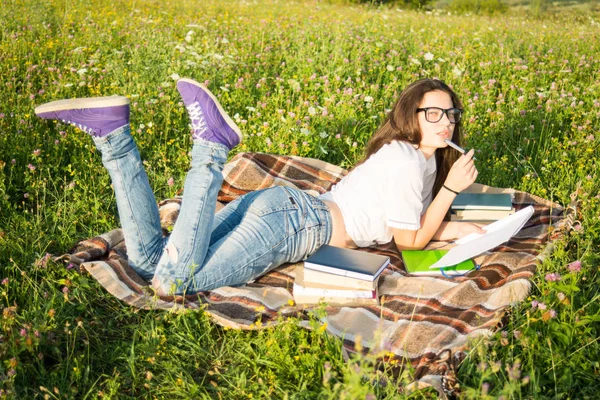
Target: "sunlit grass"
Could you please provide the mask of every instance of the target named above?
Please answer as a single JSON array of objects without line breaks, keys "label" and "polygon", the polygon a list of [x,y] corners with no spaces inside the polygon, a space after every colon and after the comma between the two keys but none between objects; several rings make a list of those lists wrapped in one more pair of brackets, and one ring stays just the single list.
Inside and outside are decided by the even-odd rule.
[{"label": "sunlit grass", "polygon": [[[118,302],[90,278],[46,260],[45,253],[62,254],[77,241],[118,227],[113,191],[90,139],[71,128],[35,119],[33,108],[43,102],[70,97],[122,94],[131,98],[133,131],[158,199],[172,196],[181,188],[189,160],[188,121],[174,86],[177,77],[190,77],[208,84],[247,135],[244,143],[235,151],[260,151],[314,157],[349,168],[360,159],[364,145],[403,86],[419,77],[439,77],[453,86],[465,104],[466,145],[476,148],[481,183],[519,189],[567,205],[577,189],[579,204],[575,230],[557,242],[552,254],[539,266],[530,298],[509,310],[505,327],[493,337],[476,342],[458,374],[466,396],[551,397],[595,397],[600,369],[598,280],[600,229],[599,158],[600,86],[600,34],[598,15],[576,15],[531,19],[518,15],[487,18],[334,5],[322,2],[164,1],[160,2],[4,1],[0,11],[0,298],[3,308],[0,343],[2,395],[21,398],[104,397],[211,398],[284,397],[363,398],[368,394],[391,398],[411,380],[409,370],[397,378],[376,372],[366,359],[344,362],[339,341],[326,335],[315,318],[311,332],[297,326],[296,321],[283,321],[279,327],[257,332],[239,332],[216,327],[203,312],[139,312]],[[420,392],[413,397],[433,397],[432,392]]]}]

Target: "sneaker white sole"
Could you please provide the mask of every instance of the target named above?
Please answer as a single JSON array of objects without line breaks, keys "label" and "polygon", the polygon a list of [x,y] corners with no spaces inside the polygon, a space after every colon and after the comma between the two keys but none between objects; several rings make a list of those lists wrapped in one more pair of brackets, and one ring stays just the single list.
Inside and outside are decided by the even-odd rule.
[{"label": "sneaker white sole", "polygon": [[219,111],[231,129],[237,134],[239,138],[239,142],[241,143],[243,139],[243,135],[241,131],[237,125],[225,111],[217,99],[212,93],[212,92],[203,85],[196,81],[188,78],[183,78],[178,80],[178,82],[185,82],[199,87],[207,93],[216,105]]},{"label": "sneaker white sole", "polygon": [[107,97],[85,98],[78,98],[61,100],[50,102],[39,106],[34,109],[36,114],[76,109],[84,109],[101,108],[127,105],[131,102],[127,97],[121,96],[109,96]]}]

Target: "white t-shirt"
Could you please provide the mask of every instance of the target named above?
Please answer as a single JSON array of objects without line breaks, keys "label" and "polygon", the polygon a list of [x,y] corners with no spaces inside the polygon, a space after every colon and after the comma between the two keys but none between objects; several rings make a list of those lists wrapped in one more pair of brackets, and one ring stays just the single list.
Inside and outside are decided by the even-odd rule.
[{"label": "white t-shirt", "polygon": [[432,200],[432,190],[436,175],[436,166],[435,155],[426,160],[422,152],[408,143],[400,141],[394,141],[385,145],[362,164],[357,167],[320,198],[335,202],[340,209],[343,216],[347,233],[357,246],[362,247],[391,242],[393,235],[391,228],[414,230],[420,229],[420,219]]}]

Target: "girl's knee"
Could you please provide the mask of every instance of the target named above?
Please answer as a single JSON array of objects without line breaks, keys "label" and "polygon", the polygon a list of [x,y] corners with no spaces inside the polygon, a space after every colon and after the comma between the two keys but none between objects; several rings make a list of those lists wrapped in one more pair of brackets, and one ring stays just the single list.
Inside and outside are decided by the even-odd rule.
[{"label": "girl's knee", "polygon": [[152,279],[151,284],[152,288],[154,289],[156,294],[159,296],[165,296],[169,295],[169,291],[168,289],[172,286],[169,282],[165,282],[165,279],[161,279],[160,277],[155,275]]}]

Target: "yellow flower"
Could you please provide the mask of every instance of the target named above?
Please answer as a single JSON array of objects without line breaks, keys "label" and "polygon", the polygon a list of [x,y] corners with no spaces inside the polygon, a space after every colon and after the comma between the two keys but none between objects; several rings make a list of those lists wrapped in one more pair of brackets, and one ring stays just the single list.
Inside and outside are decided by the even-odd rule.
[{"label": "yellow flower", "polygon": [[357,352],[361,352],[363,348],[362,343],[362,336],[359,334],[355,336],[355,349]]}]

